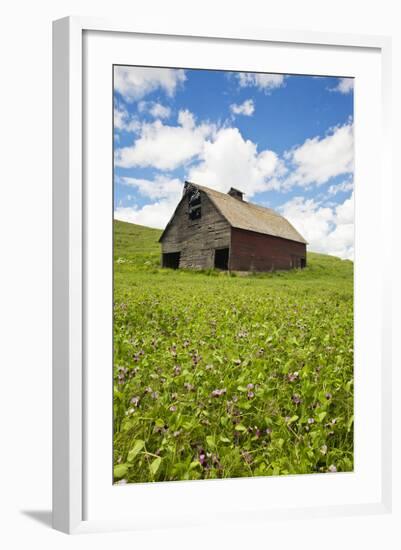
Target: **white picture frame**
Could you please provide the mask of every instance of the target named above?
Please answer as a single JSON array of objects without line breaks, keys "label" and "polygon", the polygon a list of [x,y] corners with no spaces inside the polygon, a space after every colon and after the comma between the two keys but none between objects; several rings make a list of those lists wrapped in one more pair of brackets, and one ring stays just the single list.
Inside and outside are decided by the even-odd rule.
[{"label": "white picture frame", "polygon": [[[380,182],[381,193],[391,196],[391,170],[389,153],[390,105],[390,67],[391,41],[384,37],[342,35],[308,32],[288,32],[260,29],[190,29],[177,27],[147,29],[127,22],[104,21],[90,18],[68,17],[54,22],[53,38],[53,528],[69,533],[121,529],[138,529],[155,521],[145,510],[140,519],[125,517],[120,520],[100,514],[95,518],[86,519],[88,466],[84,459],[89,431],[87,393],[87,351],[88,337],[85,302],[88,286],[85,270],[88,265],[88,247],[91,241],[87,237],[88,226],[85,216],[85,156],[87,152],[83,135],[85,114],[83,61],[85,53],[84,33],[99,33],[122,37],[146,37],[151,40],[174,37],[189,44],[194,41],[206,44],[217,40],[232,44],[286,44],[302,49],[303,55],[317,47],[340,48],[345,54],[363,49],[379,55],[381,68],[380,87],[380,141],[381,145]],[[380,409],[380,446],[377,466],[380,477],[379,498],[369,500],[368,496],[360,502],[349,501],[302,506],[269,508],[269,517],[311,517],[315,515],[342,515],[389,512],[391,507],[391,398],[390,316],[390,269],[385,269],[390,260],[390,244],[386,243],[383,250],[382,267],[377,275],[380,287],[377,298],[381,313],[380,336],[380,360],[373,367],[380,383],[375,386],[377,405]],[[186,482],[176,483],[173,489],[169,483],[140,485],[141,494],[170,500],[172,490],[179,500]],[[196,483],[193,498],[211,491],[216,498],[221,486]],[[380,221],[379,237],[388,231],[391,222],[381,208],[378,214]],[[256,507],[248,514],[259,521],[267,519],[265,509]],[[177,521],[177,525],[188,525],[197,520],[189,514]],[[235,480],[244,486],[260,480]],[[156,525],[172,525],[171,518],[167,518]],[[294,479],[287,478],[286,491]],[[104,406],[106,415],[109,407],[108,401]]]}]

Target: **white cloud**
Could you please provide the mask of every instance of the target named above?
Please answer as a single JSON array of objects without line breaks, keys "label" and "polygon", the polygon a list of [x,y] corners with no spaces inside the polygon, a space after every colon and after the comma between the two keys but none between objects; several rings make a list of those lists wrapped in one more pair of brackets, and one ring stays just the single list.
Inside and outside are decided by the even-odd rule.
[{"label": "white cloud", "polygon": [[128,177],[122,177],[118,178],[118,183],[136,188],[141,195],[154,199],[159,199],[173,196],[175,199],[179,198],[183,190],[183,182],[176,178],[171,179],[161,175],[152,180]]},{"label": "white cloud", "polygon": [[307,140],[301,145],[285,153],[285,157],[288,162],[292,164],[292,172],[283,183],[283,186],[288,188],[294,185],[307,186],[314,183],[318,184],[322,184],[326,182],[331,178],[339,175],[353,172],[354,150],[353,125],[351,122],[341,126],[335,127],[329,134],[322,138],[316,137]]},{"label": "white cloud", "polygon": [[114,128],[117,130],[129,132],[135,132],[139,130],[140,124],[138,120],[130,116],[127,110],[121,105],[116,104],[114,107]]},{"label": "white cloud", "polygon": [[177,179],[171,179],[161,176],[151,180],[131,178],[121,178],[120,182],[136,188],[141,195],[157,200],[154,202],[140,206],[135,205],[131,207],[119,206],[115,209],[114,218],[120,220],[147,226],[149,227],[164,228],[170,219],[182,195],[183,187],[183,183]]},{"label": "white cloud", "polygon": [[185,71],[181,69],[176,69],[141,67],[116,66],[114,69],[114,88],[123,96],[125,100],[130,102],[141,99],[149,93],[161,88],[170,97],[174,96],[177,89],[186,80]]},{"label": "white cloud", "polygon": [[155,118],[164,119],[170,117],[171,113],[171,109],[167,106],[162,105],[161,103],[155,102],[150,102],[142,100],[138,104],[138,108],[139,112],[146,112]]},{"label": "white cloud", "polygon": [[231,104],[230,107],[231,112],[236,115],[241,114],[246,116],[250,116],[254,113],[255,109],[254,103],[252,99],[248,99],[243,102],[243,103],[239,105],[235,104]]},{"label": "white cloud", "polygon": [[197,126],[193,115],[188,111],[180,111],[178,117],[179,126],[164,125],[159,119],[152,123],[146,123],[142,124],[139,138],[130,146],[122,148],[116,150],[115,161],[116,166],[128,168],[133,167],[145,167],[150,166],[162,170],[173,170],[201,154],[206,139],[214,133],[215,129],[214,125],[203,123]]},{"label": "white cloud", "polygon": [[328,190],[329,195],[335,195],[340,192],[344,192],[348,191],[353,190],[354,186],[353,178],[349,180],[346,180],[337,184],[330,185],[329,189]]},{"label": "white cloud", "polygon": [[347,199],[341,204],[331,207],[323,206],[318,202],[313,199],[306,199],[299,197],[292,199],[283,205],[280,210],[284,217],[288,219],[304,237],[308,242],[308,249],[315,252],[319,252],[337,256],[344,259],[353,259],[354,255],[354,196],[352,192],[351,197]]},{"label": "white cloud", "polygon": [[255,87],[268,93],[273,89],[278,88],[284,85],[285,81],[285,76],[280,74],[258,73],[236,73],[236,76],[238,79],[240,87]]},{"label": "white cloud", "polygon": [[349,93],[353,90],[354,86],[354,79],[352,78],[339,78],[337,85],[333,88],[330,88],[329,91],[342,93],[343,94],[347,94]]},{"label": "white cloud", "polygon": [[249,140],[245,140],[237,128],[221,128],[213,137],[213,141],[206,141],[201,156],[201,162],[189,170],[188,180],[225,192],[232,186],[241,189],[249,198],[257,193],[273,188],[275,184],[275,178],[283,172],[284,167],[277,154],[272,151],[266,150],[258,153],[256,144]]}]

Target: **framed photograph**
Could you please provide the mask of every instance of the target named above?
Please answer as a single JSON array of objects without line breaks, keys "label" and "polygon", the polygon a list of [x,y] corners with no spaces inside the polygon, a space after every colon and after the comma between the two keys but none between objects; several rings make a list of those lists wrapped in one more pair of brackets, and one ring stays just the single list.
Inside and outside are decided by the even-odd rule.
[{"label": "framed photograph", "polygon": [[53,55],[54,141],[53,166],[53,507],[54,527],[68,533],[192,524],[204,521],[266,521],[270,518],[383,513],[390,510],[391,480],[391,378],[389,293],[390,225],[385,209],[391,196],[389,149],[390,41],[385,38],[247,30],[149,29],[85,18],[67,18],[54,22]]}]

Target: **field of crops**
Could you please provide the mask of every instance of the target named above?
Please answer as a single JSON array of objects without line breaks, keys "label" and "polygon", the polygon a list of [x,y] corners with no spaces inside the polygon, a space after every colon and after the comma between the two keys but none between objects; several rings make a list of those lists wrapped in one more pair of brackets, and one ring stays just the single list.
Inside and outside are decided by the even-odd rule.
[{"label": "field of crops", "polygon": [[307,269],[286,273],[240,276],[225,273],[173,271],[159,268],[159,230],[114,221],[114,479],[117,483],[348,471],[353,470],[353,264],[333,257],[309,253]]}]

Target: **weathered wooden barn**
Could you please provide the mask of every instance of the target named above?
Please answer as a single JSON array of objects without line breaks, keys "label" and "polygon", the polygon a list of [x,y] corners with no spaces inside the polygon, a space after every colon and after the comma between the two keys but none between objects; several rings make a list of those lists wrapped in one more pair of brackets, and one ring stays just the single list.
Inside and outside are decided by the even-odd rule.
[{"label": "weathered wooden barn", "polygon": [[184,268],[203,269],[214,268],[233,271],[259,271],[286,270],[294,268],[302,268],[306,266],[306,241],[286,219],[274,210],[244,201],[242,192],[232,188],[226,194],[189,182],[185,182],[183,195],[172,217],[168,223],[160,238],[162,253],[162,266],[170,268]]}]

